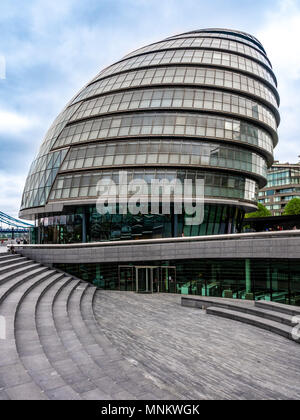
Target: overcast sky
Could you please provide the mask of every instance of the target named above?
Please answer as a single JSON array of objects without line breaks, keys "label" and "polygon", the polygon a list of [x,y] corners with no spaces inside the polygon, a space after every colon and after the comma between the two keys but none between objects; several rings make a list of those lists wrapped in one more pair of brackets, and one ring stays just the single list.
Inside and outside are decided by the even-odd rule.
[{"label": "overcast sky", "polygon": [[[281,104],[280,110],[282,122],[279,131],[279,144],[275,151],[275,157],[281,161],[296,162],[300,153],[299,145],[300,133],[300,0],[109,0],[0,0],[1,11],[0,16],[1,33],[0,42],[0,210],[16,216],[18,212],[23,188],[28,170],[48,127],[70,98],[101,69],[117,60],[132,50],[174,34],[202,28],[223,27],[246,31],[256,36],[263,44],[273,65],[278,81]],[[4,60],[6,64],[6,78],[2,80]]]}]

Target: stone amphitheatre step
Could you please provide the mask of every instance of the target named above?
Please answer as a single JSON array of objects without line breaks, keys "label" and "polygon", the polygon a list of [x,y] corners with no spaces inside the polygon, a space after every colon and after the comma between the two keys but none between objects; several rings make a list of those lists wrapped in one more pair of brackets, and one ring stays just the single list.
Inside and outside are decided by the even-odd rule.
[{"label": "stone amphitheatre step", "polygon": [[[138,368],[130,364],[113,346],[103,333],[96,320],[94,315],[92,306],[94,297],[97,289],[89,285],[73,293],[70,298],[68,306],[69,316],[75,332],[91,359],[81,367],[89,374],[92,382],[97,385],[97,389],[82,394],[83,399],[136,399],[140,393],[146,398],[153,399],[153,384],[146,381],[144,376]],[[128,375],[128,371],[140,383],[140,387],[133,385],[132,377]],[[158,393],[157,389],[154,390]]]},{"label": "stone amphitheatre step", "polygon": [[118,351],[113,347],[111,343],[101,330],[101,325],[96,319],[95,315],[93,311],[93,304],[97,290],[93,288],[89,288],[86,293],[83,297],[81,308],[82,316],[85,324],[88,329],[94,338],[96,342],[103,350],[105,355],[110,355],[111,360],[120,360],[120,355]]},{"label": "stone amphitheatre step", "polygon": [[[96,344],[89,345],[89,351],[94,353],[94,359],[103,373],[103,378],[96,382],[98,386],[105,394],[109,394],[114,399],[137,399],[139,394],[143,393],[149,395],[149,399],[153,399],[153,394],[148,389],[152,387],[147,383],[147,387],[145,387],[145,378],[138,368],[130,364],[116,349],[104,334],[95,317],[93,309],[93,305],[97,290],[95,287],[89,287],[82,296],[80,313],[85,326],[85,330],[94,338]],[[140,383],[140,389],[137,385],[133,391],[132,377]],[[130,369],[130,375],[128,371]]]},{"label": "stone amphitheatre step", "polygon": [[[11,293],[19,286],[29,280],[33,278],[37,281],[37,276],[42,276],[41,278],[45,279],[49,276],[55,272],[55,271],[43,266],[40,266],[36,268],[26,272],[8,280],[3,282],[0,287],[0,303]],[[16,290],[15,297],[18,298],[19,294]]]},{"label": "stone amphitheatre step", "polygon": [[[103,332],[99,323],[96,318],[93,310],[93,306],[97,291],[95,287],[90,287],[85,290],[80,303],[80,312],[84,325],[81,327],[94,339],[96,344],[90,344],[88,347],[89,354],[93,354],[93,358],[103,372],[104,379],[96,382],[102,391],[109,394],[114,399],[122,399],[122,395],[127,395],[129,399],[136,399],[139,393],[150,393],[152,389],[152,385],[148,383],[145,386],[145,378],[138,367],[129,364],[122,354],[115,348]],[[132,375],[141,383],[141,389],[131,390],[131,382],[127,371],[130,370],[130,375]]]},{"label": "stone amphitheatre step", "polygon": [[255,304],[256,307],[272,311],[281,313],[292,316],[300,315],[300,307],[290,305],[282,304],[270,301],[266,301],[260,300],[261,301],[256,301]]},{"label": "stone amphitheatre step", "polygon": [[[42,400],[47,398],[42,391],[34,382],[26,370],[18,357],[15,347],[14,340],[10,339],[0,340],[0,352],[1,356],[0,361],[0,389],[4,392],[8,399],[27,399]],[[30,395],[26,394],[28,389],[30,389]]]},{"label": "stone amphitheatre step", "polygon": [[28,259],[24,257],[22,257],[15,259],[16,258],[11,258],[7,260],[3,261],[0,260],[0,269],[3,268],[8,267],[13,264],[16,264],[16,262],[28,261]]},{"label": "stone amphitheatre step", "polygon": [[[103,367],[106,362],[111,363],[109,356],[105,354],[103,349],[96,340],[87,327],[82,316],[82,311],[86,304],[92,304],[92,298],[96,288],[88,284],[77,290],[75,290],[71,296],[69,301],[68,308],[69,317],[75,332],[82,345],[84,352],[89,356],[82,359],[83,366],[82,367],[89,375],[92,382],[98,386],[93,392],[93,396],[103,399],[104,398],[109,399],[114,398],[118,395],[120,396],[127,390],[120,385],[118,385]],[[109,390],[103,385],[105,377],[109,378],[109,383],[113,384]],[[89,393],[82,396],[86,399],[90,399],[92,390]],[[122,379],[122,370],[120,368],[118,381]],[[86,299],[89,295],[92,296],[90,300]],[[100,335],[99,329],[96,334]]]},{"label": "stone amphitheatre step", "polygon": [[23,274],[27,272],[30,272],[34,269],[41,266],[41,264],[31,261],[30,264],[16,268],[4,274],[0,275],[0,285],[8,280],[9,280],[19,275],[19,274]]},{"label": "stone amphitheatre step", "polygon": [[210,306],[215,306],[222,307],[230,309],[230,305],[243,305],[243,307],[252,308],[254,307],[254,301],[246,300],[215,297],[209,297],[194,295],[181,295],[181,306],[192,307],[201,309],[205,309]]},{"label": "stone amphitheatre step", "polygon": [[[81,399],[79,393],[73,389],[73,384],[82,381],[82,373],[70,357],[71,356],[62,342],[55,324],[54,315],[54,306],[62,291],[71,289],[79,284],[80,280],[73,280],[69,277],[68,281],[58,283],[48,290],[39,300],[36,311],[36,325],[37,333],[45,355],[50,364],[53,371],[57,373],[54,382],[56,384],[55,388],[46,390],[46,394],[51,398],[62,399]],[[65,331],[66,336],[72,331]]]},{"label": "stone amphitheatre step", "polygon": [[[36,333],[35,322],[35,316],[36,304],[41,295],[54,284],[64,279],[64,275],[51,270],[50,277],[47,272],[46,277],[42,275],[29,280],[23,287],[21,285],[17,290],[20,299],[14,300],[15,291],[9,301],[11,310],[14,311],[14,331],[16,339],[16,344],[20,355],[29,354],[30,352],[30,347],[27,351],[27,343],[31,343],[38,337]],[[41,347],[38,339],[35,343],[38,347]],[[4,308],[8,302],[8,298],[4,302]],[[13,300],[14,305],[10,305]]]},{"label": "stone amphitheatre step", "polygon": [[5,266],[0,268],[0,276],[5,275],[5,273],[9,273],[10,271],[14,271],[15,269],[22,268],[26,266],[30,265],[34,262],[27,259],[24,260],[22,259],[23,260],[19,262],[19,260],[14,264]]},{"label": "stone amphitheatre step", "polygon": [[[297,342],[292,337],[292,328],[288,326],[283,324],[246,313],[242,313],[237,311],[218,307],[211,306],[206,309],[208,315],[209,314],[214,315],[238,321],[264,329],[272,332],[294,341]],[[297,341],[300,342],[300,340]]]},{"label": "stone amphitheatre step", "polygon": [[[95,292],[96,288],[88,285],[88,286],[81,290],[81,293],[73,294],[71,297],[68,308],[70,320],[71,320],[74,330],[92,358],[97,362],[97,357],[101,356],[102,352],[95,338],[87,327],[85,322],[83,318],[83,313],[86,304],[92,304],[92,296]],[[101,365],[101,361],[97,363]],[[81,331],[85,332],[82,335]],[[91,296],[91,298],[89,301],[89,296]],[[99,333],[99,330],[96,332]]]},{"label": "stone amphitheatre step", "polygon": [[[0,340],[0,351],[1,355],[0,362],[0,384],[7,396],[12,399],[49,399],[44,393],[42,389],[38,386],[26,370],[22,362],[18,353],[15,338],[15,319],[17,309],[23,299],[37,283],[44,282],[54,271],[47,269],[41,274],[27,280],[21,279],[18,286],[13,287],[12,293],[6,293],[6,297],[0,305],[0,311],[1,315],[5,316],[6,322],[6,329],[7,335],[6,340]],[[8,284],[6,283],[0,286],[0,293],[2,292],[2,288]]]},{"label": "stone amphitheatre step", "polygon": [[5,254],[0,254],[0,261],[3,262],[1,261],[6,261],[15,259],[23,257],[19,254],[11,254],[7,253]]},{"label": "stone amphitheatre step", "polygon": [[[257,307],[253,307],[255,308],[249,308],[244,311],[243,312],[256,316],[283,324],[290,326],[293,326],[292,317],[293,316],[273,311],[263,308]],[[242,312],[238,306],[237,306],[236,310],[240,311]],[[234,306],[232,309],[235,310]]]},{"label": "stone amphitheatre step", "polygon": [[135,399],[141,396],[152,398],[160,398],[160,389],[146,378],[140,368],[133,365],[117,350],[102,331],[93,311],[93,304],[96,288],[77,279],[75,280],[65,274],[16,255],[6,255],[0,258],[0,314],[6,318],[7,340],[0,340],[0,399],[71,399],[75,400],[106,399]]},{"label": "stone amphitheatre step", "polygon": [[[93,361],[91,357],[85,348],[81,340],[85,337],[85,331],[81,330],[76,333],[73,326],[77,322],[73,319],[71,323],[72,316],[69,316],[69,308],[71,299],[76,302],[80,302],[81,296],[85,289],[89,287],[89,283],[74,282],[61,290],[54,303],[53,308],[53,317],[57,332],[70,358],[76,366],[76,369],[72,368],[72,383],[69,384],[73,389],[81,395],[93,391],[94,395],[96,395],[98,391],[97,386],[93,380],[103,378],[103,373]],[[99,392],[98,397],[99,399],[103,398],[103,393]],[[98,352],[102,351],[98,348]]]},{"label": "stone amphitheatre step", "polygon": [[202,307],[207,308],[211,306],[224,308],[227,309],[250,314],[257,316],[287,325],[292,326],[292,316],[286,314],[268,310],[270,308],[266,307],[261,308],[255,306],[253,301],[246,302],[241,300],[237,300],[220,298],[194,297],[182,297],[182,302],[183,306],[190,306],[202,308]]},{"label": "stone amphitheatre step", "polygon": [[40,300],[54,289],[56,294],[58,288],[62,288],[71,281],[71,277],[67,277],[62,273],[56,273],[54,279],[42,283],[32,290],[23,301],[19,309],[16,324],[16,337],[18,353],[22,362],[35,382],[42,388],[48,398],[52,399],[55,394],[58,399],[78,399],[78,395],[68,386],[51,364],[41,344],[36,322],[36,316],[37,306]]},{"label": "stone amphitheatre step", "polygon": [[[29,280],[15,289],[13,293],[9,294],[0,306],[0,313],[5,316],[7,336],[6,340],[0,340],[0,352],[1,356],[0,361],[0,379],[1,386],[10,399],[48,399],[46,395],[44,395],[41,388],[37,386],[28,373],[21,362],[16,346],[14,329],[15,321],[15,313],[20,301],[24,295],[26,295],[36,283],[44,280],[43,276],[37,276],[37,277]],[[30,395],[28,393],[30,389]]]},{"label": "stone amphitheatre step", "polygon": [[[38,284],[46,280],[48,281],[50,276],[52,280],[57,278],[57,273],[53,270],[46,270],[38,275],[23,282],[20,282],[17,286],[13,288],[12,293],[8,293],[5,299],[1,302],[0,307],[0,313],[5,316],[6,320],[8,337],[14,340],[15,338],[14,332],[15,332],[16,313],[19,306],[22,301],[27,294]],[[0,291],[8,284],[6,283],[0,287]],[[58,276],[62,276],[61,272]]]},{"label": "stone amphitheatre step", "polygon": [[11,265],[16,264],[16,262],[21,262],[28,261],[28,259],[24,257],[21,257],[16,260],[15,258],[11,259],[13,258],[3,261],[0,260],[0,269],[7,267],[9,267]]},{"label": "stone amphitheatre step", "polygon": [[[77,335],[84,348],[91,357],[92,361],[85,362],[81,367],[85,372],[89,372],[91,382],[98,386],[97,388],[81,394],[84,399],[134,399],[143,394],[144,398],[153,399],[154,393],[153,388],[161,397],[161,391],[146,379],[139,369],[129,364],[127,360],[118,352],[104,335],[95,318],[92,306],[96,288],[89,285],[81,285],[78,290],[75,289],[71,295],[68,304],[68,311],[70,320]],[[85,321],[90,322],[90,327],[95,335],[95,337],[90,331]],[[140,386],[137,386],[134,380],[138,382]]]}]

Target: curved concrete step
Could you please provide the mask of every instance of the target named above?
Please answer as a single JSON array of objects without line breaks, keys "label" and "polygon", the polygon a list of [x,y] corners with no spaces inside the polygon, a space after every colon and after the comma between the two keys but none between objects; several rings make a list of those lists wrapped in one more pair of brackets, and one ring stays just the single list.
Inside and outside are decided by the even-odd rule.
[{"label": "curved concrete step", "polygon": [[0,286],[5,282],[8,280],[12,279],[21,274],[23,274],[27,272],[30,272],[34,269],[41,266],[41,264],[37,263],[36,263],[32,261],[31,264],[27,265],[24,267],[19,268],[12,270],[7,273],[1,275],[0,278]]},{"label": "curved concrete step", "polygon": [[[16,259],[14,258],[13,258],[3,261],[0,260],[0,269],[7,267],[8,267],[13,264],[16,264]],[[17,260],[18,264],[20,262],[28,261],[28,259],[24,257],[19,257]]]},{"label": "curved concrete step", "polygon": [[53,317],[57,332],[64,346],[75,366],[72,370],[72,374],[71,378],[72,382],[70,385],[75,391],[79,393],[82,398],[87,399],[91,391],[94,395],[98,395],[98,399],[109,398],[109,395],[105,395],[97,389],[97,385],[93,380],[103,377],[103,373],[93,361],[90,355],[86,350],[82,342],[85,336],[85,330],[80,330],[79,333],[74,330],[74,325],[78,326],[77,322],[69,312],[70,305],[73,305],[74,301],[79,310],[79,304],[82,294],[89,285],[88,283],[74,282],[61,291],[53,306]]},{"label": "curved concrete step", "polygon": [[231,310],[223,308],[210,306],[206,309],[207,314],[214,315],[238,321],[264,329],[272,332],[294,341],[300,343],[300,339],[295,341],[292,336],[292,327],[287,326],[277,322],[262,318],[259,316],[257,316],[246,313],[239,312],[235,310]]},{"label": "curved concrete step", "polygon": [[96,288],[79,280],[74,280],[63,273],[15,255],[7,255],[1,260],[0,291],[0,315],[5,316],[7,324],[7,340],[0,340],[0,398],[15,399],[71,399],[75,400],[106,399],[135,399],[139,394],[152,399],[154,393],[153,386],[136,366],[132,366],[116,349],[102,331],[93,311],[93,304]]},{"label": "curved concrete step", "polygon": [[[39,283],[45,281],[44,274],[20,283],[13,291],[7,295],[5,300],[0,304],[0,311],[1,315],[5,316],[7,335],[6,340],[0,340],[0,351],[1,355],[0,362],[0,382],[9,398],[14,399],[48,399],[36,382],[34,381],[25,368],[18,352],[15,337],[15,326],[17,311],[20,303],[31,290]],[[25,347],[22,351],[26,351]],[[32,349],[29,349],[31,354]],[[46,274],[47,278],[49,273]]]},{"label": "curved concrete step", "polygon": [[[100,368],[103,364],[103,361],[97,359],[103,354],[103,353],[96,339],[87,326],[83,316],[85,309],[85,305],[91,305],[93,300],[93,296],[97,288],[89,285],[83,289],[79,297],[79,293],[76,300],[74,295],[70,300],[68,308],[69,314],[74,330],[79,338],[85,346],[88,352],[99,367],[100,364]],[[84,334],[81,333],[83,330]],[[99,330],[96,332],[99,333]]]},{"label": "curved concrete step", "polygon": [[97,288],[89,288],[86,293],[83,297],[81,308],[82,317],[85,324],[88,329],[98,345],[100,346],[106,355],[110,355],[111,360],[120,360],[121,357],[118,351],[113,347],[111,343],[101,330],[101,325],[97,320],[93,310],[94,302],[97,291]]},{"label": "curved concrete step", "polygon": [[[45,272],[38,276],[28,279],[24,282],[20,282],[14,289],[13,287],[12,293],[8,293],[5,299],[1,302],[0,307],[0,311],[1,315],[5,316],[7,323],[7,330],[9,338],[15,339],[15,333],[14,335],[15,328],[16,316],[19,305],[26,296],[36,285],[41,283],[53,276],[58,275],[54,270],[52,271],[46,270]],[[1,285],[0,290],[4,287]],[[59,275],[62,276],[61,272]]]},{"label": "curved concrete step", "polygon": [[[98,379],[103,377],[103,371],[97,371],[98,366],[94,363],[91,367],[91,358],[85,349],[74,330],[69,318],[68,305],[71,295],[75,301],[80,302],[82,294],[89,285],[85,284],[79,291],[80,281],[67,277],[64,273],[44,267],[29,260],[13,256],[8,256],[1,265],[2,273],[0,287],[0,314],[6,317],[8,334],[7,339],[0,342],[0,385],[1,391],[6,398],[17,399],[100,399],[111,396],[97,389],[97,385],[88,378],[91,374]],[[80,310],[80,303],[76,306]],[[81,364],[85,366],[80,369]]]},{"label": "curved concrete step", "polygon": [[10,260],[18,258],[19,258],[23,257],[19,254],[13,254],[6,253],[2,254],[4,255],[0,254],[0,259],[1,263],[3,261]]},{"label": "curved concrete step", "polygon": [[24,260],[22,259],[23,261],[15,263],[15,264],[6,265],[5,267],[0,268],[0,277],[6,274],[19,268],[22,268],[31,265],[33,262],[30,260],[26,259]]},{"label": "curved concrete step", "polygon": [[[292,316],[286,313],[271,310],[268,305],[254,305],[254,301],[248,301],[232,299],[199,297],[195,296],[185,296],[181,298],[182,306],[196,307],[197,308],[205,309],[212,306],[249,314],[267,319],[287,325],[292,326],[294,325],[292,321]],[[275,304],[275,306],[279,304]]]},{"label": "curved concrete step", "polygon": [[55,301],[59,295],[60,291],[67,287],[74,282],[70,277],[64,277],[47,289],[43,294],[39,296],[35,310],[35,324],[37,339],[41,345],[43,350],[43,356],[48,363],[49,368],[40,373],[40,378],[43,378],[43,384],[46,394],[50,399],[67,400],[77,400],[81,399],[79,394],[74,391],[70,384],[70,375],[75,366],[73,364],[71,370],[66,371],[66,366],[69,365],[69,356],[59,337],[54,323],[53,314],[53,306]]},{"label": "curved concrete step", "polygon": [[294,316],[300,315],[300,307],[295,306],[291,305],[282,304],[270,301],[266,301],[260,300],[259,301],[255,301],[255,305],[256,307],[261,308],[272,311],[282,313],[287,315]]},{"label": "curved concrete step", "polygon": [[[0,289],[0,303],[11,293],[22,284],[31,279],[40,276],[45,279],[56,271],[52,270],[51,270],[47,267],[41,266],[37,268],[30,271],[26,271],[24,274],[20,274],[16,277],[10,279],[2,283]],[[16,293],[17,297],[18,293]]]},{"label": "curved concrete step", "polygon": [[243,312],[256,316],[257,316],[289,326],[293,326],[292,317],[293,316],[273,311],[264,308],[256,307],[252,307],[254,308],[250,308]]},{"label": "curved concrete step", "polygon": [[[69,317],[73,326],[75,332],[82,345],[84,350],[89,356],[82,367],[87,373],[88,371],[91,381],[98,387],[82,395],[86,400],[93,399],[120,399],[126,395],[131,399],[135,397],[125,392],[128,391],[118,383],[116,383],[122,380],[122,369],[118,369],[119,375],[117,381],[114,375],[112,377],[105,367],[107,363],[111,363],[109,356],[105,354],[103,347],[99,344],[91,333],[83,319],[83,309],[86,309],[86,305],[91,305],[96,288],[87,284],[87,285],[71,295],[68,306]],[[97,332],[100,335],[99,329]]]},{"label": "curved concrete step", "polygon": [[[153,384],[146,380],[144,375],[138,367],[130,363],[113,345],[103,332],[94,312],[94,302],[96,298],[97,288],[88,287],[82,297],[80,313],[86,329],[97,343],[90,346],[90,351],[95,351],[94,358],[103,372],[104,377],[96,382],[98,386],[105,394],[109,394],[112,398],[117,400],[132,399],[130,400],[138,399],[139,394],[143,394],[143,399],[153,399]],[[140,384],[134,386],[135,381]],[[155,390],[157,393],[157,388],[155,385]]]},{"label": "curved concrete step", "polygon": [[[35,319],[35,313],[37,302],[46,291],[59,282],[64,282],[64,274],[56,272],[46,279],[38,281],[35,279],[32,280],[32,284],[26,291],[22,291],[22,295],[17,303],[15,311],[15,326],[14,330],[16,341],[16,345],[20,358],[32,355],[42,353],[42,348],[39,341],[39,337],[36,330]],[[28,366],[28,367],[30,371],[30,366]]]}]

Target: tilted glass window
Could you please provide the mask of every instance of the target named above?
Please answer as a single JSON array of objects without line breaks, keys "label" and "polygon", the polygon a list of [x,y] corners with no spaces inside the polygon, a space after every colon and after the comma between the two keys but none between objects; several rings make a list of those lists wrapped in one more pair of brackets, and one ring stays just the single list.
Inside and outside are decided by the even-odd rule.
[{"label": "tilted glass window", "polygon": [[65,108],[58,116],[54,121],[48,130],[42,143],[37,158],[41,157],[47,154],[51,149],[58,136],[66,124],[70,119],[73,113],[78,109],[81,104],[77,103],[72,105]]},{"label": "tilted glass window", "polygon": [[224,52],[219,52],[208,50],[170,50],[168,51],[151,53],[140,56],[127,59],[118,63],[114,64],[100,72],[92,81],[95,81],[115,73],[121,72],[135,68],[179,63],[186,64],[184,63],[197,64],[203,64],[229,67],[234,69],[238,69],[257,76],[267,81],[276,88],[276,82],[272,73],[264,67],[251,59],[250,59],[233,54]]},{"label": "tilted glass window", "polygon": [[[214,172],[195,171],[182,169],[163,169],[159,168],[153,169],[137,169],[132,169],[127,171],[127,181],[128,183],[135,179],[145,180],[149,187],[152,179],[166,179],[170,180],[177,178],[183,182],[186,179],[204,179],[205,193],[205,197],[213,197],[228,198],[255,201],[257,197],[257,193],[258,189],[257,184],[254,180],[241,176]],[[97,183],[102,179],[113,179],[117,186],[123,181],[119,177],[119,171],[113,170],[105,170],[101,171],[97,171],[86,174],[59,174],[51,191],[49,200],[56,200],[72,198],[70,185],[74,182],[74,179],[79,178],[78,197],[97,197]],[[107,196],[115,195],[115,189],[108,187]]]},{"label": "tilted glass window", "polygon": [[62,150],[58,151],[39,157],[33,162],[32,167],[26,181],[22,198],[21,209],[45,205],[51,188],[60,166],[67,152],[67,148]]},{"label": "tilted glass window", "polygon": [[264,50],[263,50],[262,46],[258,45],[255,43],[238,35],[221,33],[215,32],[208,32],[202,31],[204,32],[199,32],[187,33],[169,37],[165,40],[172,40],[186,38],[196,38],[194,37],[200,38],[204,37],[207,38],[225,39],[234,40],[234,41],[249,45],[250,46],[263,54],[265,54]]},{"label": "tilted glass window", "polygon": [[102,79],[87,86],[80,94],[76,96],[73,102],[116,90],[138,87],[165,84],[194,84],[198,86],[204,85],[230,89],[244,92],[258,97],[268,102],[277,109],[278,105],[275,95],[267,86],[257,80],[245,75],[226,70],[207,68],[177,67],[162,67],[155,69],[150,69],[133,71]]},{"label": "tilted glass window", "polygon": [[218,139],[243,142],[254,145],[272,153],[273,149],[273,142],[271,137],[266,131],[251,124],[238,120],[216,116],[194,115],[167,113],[148,113],[146,114],[116,116],[101,118],[96,118],[92,120],[84,122],[80,122],[66,127],[57,140],[54,146],[56,148],[81,142],[110,138],[157,135],[170,136],[180,136],[185,135],[190,137],[207,138],[214,138]]},{"label": "tilted glass window", "polygon": [[242,43],[231,40],[217,39],[212,38],[203,36],[202,38],[198,37],[182,38],[174,40],[167,40],[152,44],[136,50],[131,53],[126,55],[124,58],[125,59],[145,53],[167,49],[180,48],[201,48],[224,49],[233,52],[241,53],[257,60],[263,63],[270,68],[271,68],[269,61],[262,52],[258,51],[253,44],[251,47],[246,45]]},{"label": "tilted glass window", "polygon": [[36,158],[32,163],[26,181],[22,198],[21,209],[37,206],[44,205],[46,202],[53,182],[60,165],[64,158],[67,152],[67,150],[58,151],[54,153],[50,153],[51,148],[73,113],[77,110],[81,103],[77,103],[65,108],[57,117],[48,130]]},{"label": "tilted glass window", "polygon": [[219,143],[200,142],[183,140],[170,141],[164,140],[153,141],[149,140],[134,141],[118,142],[114,143],[110,142],[97,145],[93,144],[79,147],[74,147],[70,150],[61,167],[61,171],[68,171],[80,168],[90,169],[95,167],[114,166],[147,165],[184,165],[207,166],[227,168],[250,172],[267,178],[267,165],[266,160],[256,153],[234,146],[226,145]]},{"label": "tilted glass window", "polygon": [[243,116],[253,118],[266,124],[276,131],[277,127],[276,121],[272,112],[266,107],[248,98],[224,92],[200,89],[165,88],[152,90],[127,91],[123,93],[109,95],[83,102],[73,115],[71,121],[113,112],[153,108],[184,108],[203,111],[210,110],[242,115]]}]

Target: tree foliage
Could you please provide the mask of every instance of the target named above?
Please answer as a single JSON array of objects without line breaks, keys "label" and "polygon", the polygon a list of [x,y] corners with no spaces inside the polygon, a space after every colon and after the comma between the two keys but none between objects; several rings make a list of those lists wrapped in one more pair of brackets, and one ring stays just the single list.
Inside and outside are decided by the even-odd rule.
[{"label": "tree foliage", "polygon": [[258,203],[258,209],[256,212],[248,213],[245,216],[245,218],[251,218],[266,217],[271,216],[271,212],[263,205],[264,204]]},{"label": "tree foliage", "polygon": [[284,209],[283,215],[295,215],[300,214],[300,198],[292,198],[287,204]]}]

